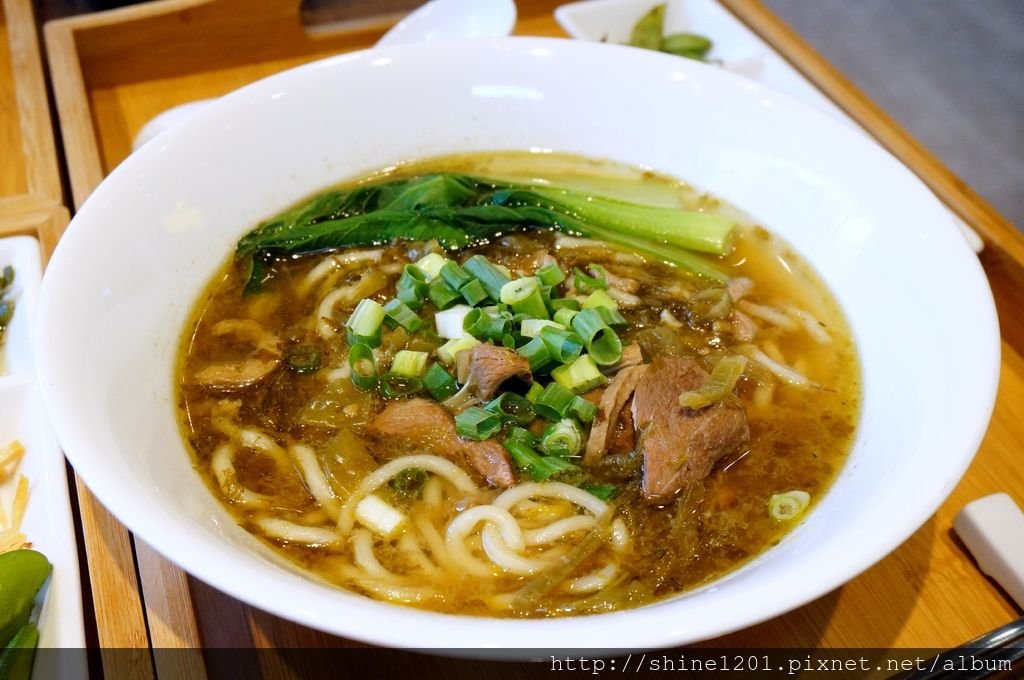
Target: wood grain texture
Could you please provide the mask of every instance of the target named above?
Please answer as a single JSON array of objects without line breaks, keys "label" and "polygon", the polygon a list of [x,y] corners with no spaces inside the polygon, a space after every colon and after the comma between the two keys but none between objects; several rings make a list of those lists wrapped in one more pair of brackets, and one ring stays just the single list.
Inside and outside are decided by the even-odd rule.
[{"label": "wood grain texture", "polygon": [[[952,517],[964,503],[987,493],[1006,490],[1024,505],[1024,458],[1017,453],[1024,440],[1024,320],[1018,310],[1024,295],[1024,253],[1018,233],[770,14],[754,1],[722,0],[930,184],[942,200],[985,237],[987,248],[981,257],[995,292],[1003,330],[1003,374],[993,420],[974,464],[936,515],[892,554],[843,587],[784,616],[709,643],[713,645],[807,647],[828,646],[941,647],[967,640],[1019,614],[996,586],[979,573],[951,532]],[[299,41],[286,49],[255,52],[242,59],[236,56],[252,37],[239,35],[236,0],[173,0],[48,24],[46,34],[75,202],[79,203],[129,151],[131,139],[151,117],[170,106],[223,93],[277,71],[336,52],[368,46],[388,27],[391,18],[336,29],[327,41],[299,33],[295,1],[274,0],[244,24],[254,37],[270,23],[292,22],[291,27],[275,26],[267,36],[288,32]],[[198,638],[206,647],[319,648],[351,647],[359,644],[292,624],[243,604],[195,580],[185,580],[160,558],[139,555],[147,611],[161,614],[172,644]],[[517,34],[562,36],[550,13],[558,3],[552,0],[520,0]],[[270,677],[295,677],[296,670],[272,655],[258,655],[246,672]],[[194,53],[169,65],[166,51],[147,52],[144,44],[166,31],[176,49],[194,48]],[[119,626],[99,611],[98,627]],[[208,668],[210,676],[228,675],[232,669]],[[116,568],[116,559],[96,568]]]},{"label": "wood grain texture", "polygon": [[69,212],[62,206],[54,207],[31,207],[5,215],[0,210],[0,237],[20,235],[27,235],[35,237],[39,241],[44,266],[48,260],[59,238],[69,221]]}]

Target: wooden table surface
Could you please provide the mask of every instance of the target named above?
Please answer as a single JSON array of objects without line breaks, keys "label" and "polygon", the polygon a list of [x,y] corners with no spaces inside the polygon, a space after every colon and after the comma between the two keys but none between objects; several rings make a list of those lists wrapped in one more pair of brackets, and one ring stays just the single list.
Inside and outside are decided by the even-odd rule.
[{"label": "wooden table surface", "polygon": [[[921,176],[950,208],[982,234],[987,246],[981,257],[995,292],[1002,325],[1002,375],[993,420],[973,465],[937,513],[897,550],[848,584],[789,614],[711,642],[716,647],[947,647],[971,638],[1021,615],[1000,589],[978,571],[950,528],[955,514],[968,501],[1003,490],[1024,506],[1024,325],[1020,307],[1024,297],[1024,241],[1014,229],[755,0],[721,0],[727,6]],[[78,205],[108,171],[129,153],[132,136],[154,115],[175,104],[224,93],[273,72],[331,53],[371,45],[392,20],[383,20],[350,27],[319,49],[281,56],[261,52],[250,62],[226,55],[234,45],[211,40],[206,54],[190,54],[188,66],[162,70],[158,56],[115,62],[111,56],[128,51],[109,26],[130,25],[134,31],[158,31],[165,20],[151,18],[155,10],[142,5],[112,15],[66,20],[47,27],[48,47],[68,171]],[[345,647],[357,644],[293,624],[250,607],[185,576],[140,542],[134,540],[80,487],[83,534],[88,555],[94,619],[87,622],[95,643],[107,646],[204,647]],[[517,34],[562,36],[551,14],[557,1],[520,0]],[[216,19],[201,13],[217,4],[237,23],[242,0],[177,0],[157,6],[183,8],[172,21],[197,27]],[[131,669],[137,678],[167,673],[161,665],[183,666],[199,677],[207,670],[198,658],[159,659],[148,669],[144,657]],[[296,1],[275,0],[267,3],[289,13]],[[77,75],[56,67],[79,64]],[[110,659],[108,672],[123,660]]]}]

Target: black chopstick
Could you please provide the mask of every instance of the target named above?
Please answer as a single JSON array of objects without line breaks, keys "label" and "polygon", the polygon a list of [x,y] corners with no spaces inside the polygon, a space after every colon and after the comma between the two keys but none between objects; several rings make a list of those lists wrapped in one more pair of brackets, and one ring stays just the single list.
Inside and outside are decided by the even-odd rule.
[{"label": "black chopstick", "polygon": [[[906,675],[893,676],[893,680],[947,680],[953,678],[960,680],[981,680],[999,672],[1005,672],[1005,668],[992,668],[992,664],[984,664],[985,668],[975,670],[959,670],[960,666],[956,663],[962,656],[983,661],[1008,661],[1011,668],[1024,657],[1024,616],[1008,623],[964,644],[946,651],[932,658],[926,665],[934,670],[916,672]],[[957,670],[946,670],[942,668],[947,661],[952,661]]]}]

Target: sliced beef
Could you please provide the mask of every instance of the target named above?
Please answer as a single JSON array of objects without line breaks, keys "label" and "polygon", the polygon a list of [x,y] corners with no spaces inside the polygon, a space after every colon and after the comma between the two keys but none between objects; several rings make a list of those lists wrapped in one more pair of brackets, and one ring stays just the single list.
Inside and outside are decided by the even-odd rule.
[{"label": "sliced beef", "polygon": [[225,338],[225,344],[232,346],[242,354],[236,360],[210,364],[197,371],[194,377],[196,383],[212,391],[223,392],[233,392],[243,390],[263,382],[279,367],[282,354],[278,338],[252,319],[230,319],[221,321],[214,325],[211,330],[212,336]]},{"label": "sliced beef", "polygon": [[481,442],[463,440],[457,435],[452,415],[437,403],[423,399],[411,399],[392,402],[366,426],[366,434],[371,437],[388,441],[400,450],[425,449],[459,463],[466,463],[489,483],[499,487],[513,486],[516,478],[505,449],[498,443],[490,440]]},{"label": "sliced beef", "polygon": [[472,382],[477,397],[482,400],[488,400],[494,396],[500,386],[509,379],[516,378],[526,383],[533,382],[528,359],[511,349],[488,344],[481,344],[458,353],[456,359],[459,384],[465,384],[467,380]]},{"label": "sliced beef", "polygon": [[706,477],[719,459],[740,447],[750,438],[745,410],[740,406],[721,403],[696,411],[678,406],[678,397],[682,392],[694,389],[705,383],[710,376],[693,360],[683,357],[660,356],[655,358],[636,387],[633,400],[632,413],[639,438],[639,449],[644,458],[643,491],[647,501],[658,503],[669,502],[686,484]]},{"label": "sliced beef", "polygon": [[642,364],[621,369],[602,392],[598,406],[598,411],[591,428],[583,460],[586,465],[595,465],[606,452],[615,433],[621,410],[626,402],[632,395],[638,383],[647,370],[647,365]]}]

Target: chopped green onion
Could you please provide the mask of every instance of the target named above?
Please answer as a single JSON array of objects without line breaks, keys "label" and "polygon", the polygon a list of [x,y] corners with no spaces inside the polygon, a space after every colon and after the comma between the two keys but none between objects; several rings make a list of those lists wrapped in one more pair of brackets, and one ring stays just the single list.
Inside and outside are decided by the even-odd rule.
[{"label": "chopped green onion", "polygon": [[533,405],[521,395],[511,392],[506,392],[485,405],[485,409],[501,416],[504,421],[510,421],[525,425],[533,421],[536,417]]},{"label": "chopped green onion", "polygon": [[564,327],[570,327],[572,319],[578,312],[577,310],[566,307],[556,308],[553,316],[553,320]]},{"label": "chopped green onion", "polygon": [[487,439],[497,433],[502,428],[502,417],[496,414],[477,406],[471,406],[454,417],[457,435],[480,441]]},{"label": "chopped green onion", "polygon": [[550,327],[565,330],[565,326],[547,319],[524,319],[521,323],[520,328],[520,332],[523,336],[532,338],[538,336],[545,327]]},{"label": "chopped green onion", "polygon": [[437,349],[438,358],[445,364],[450,365],[454,362],[456,354],[461,351],[469,349],[482,343],[478,340],[469,334],[465,334],[459,338],[451,340],[445,343]]},{"label": "chopped green onion", "polygon": [[511,321],[507,318],[498,314],[490,314],[480,308],[475,308],[468,312],[463,321],[463,330],[475,337],[498,342],[511,330]]},{"label": "chopped green onion", "polygon": [[450,260],[437,253],[429,253],[416,262],[416,267],[420,269],[426,276],[426,280],[430,282],[438,278],[441,270]]},{"label": "chopped green onion", "polygon": [[598,369],[592,357],[588,354],[583,354],[571,364],[565,364],[553,370],[551,376],[558,384],[567,390],[579,393],[588,391],[606,382],[607,378]]},{"label": "chopped green onion", "polygon": [[471,312],[477,311],[466,305],[456,305],[446,310],[437,312],[434,317],[437,334],[441,337],[449,340],[461,337],[464,332],[464,327],[465,319]]},{"label": "chopped green onion", "polygon": [[570,409],[570,414],[577,418],[581,422],[589,424],[595,419],[598,409],[598,407],[581,396],[577,395],[572,402]]},{"label": "chopped green onion", "polygon": [[590,267],[598,271],[599,276],[591,276],[578,267],[573,268],[574,279],[573,284],[576,291],[585,293],[601,289],[607,289],[608,285],[604,275],[604,269],[598,265],[591,264]]},{"label": "chopped green onion", "polygon": [[421,380],[417,377],[404,375],[390,371],[380,377],[380,388],[383,396],[390,399],[410,396],[415,394],[421,390],[423,386]]},{"label": "chopped green onion", "polygon": [[406,265],[396,287],[396,297],[413,310],[417,310],[421,308],[426,297],[428,280],[426,275],[414,265]]},{"label": "chopped green onion", "polygon": [[291,370],[300,375],[310,374],[318,370],[321,366],[321,353],[314,345],[299,345],[289,349],[284,358],[285,363]]},{"label": "chopped green onion", "polygon": [[462,297],[459,293],[448,285],[442,278],[438,277],[432,280],[428,285],[427,294],[428,299],[439,309],[445,309]]},{"label": "chopped green onion", "polygon": [[506,439],[504,445],[517,466],[524,470],[536,481],[543,481],[563,472],[579,470],[577,466],[562,458],[551,456],[541,456],[529,446],[519,441]]},{"label": "chopped green onion", "polygon": [[522,336],[518,336],[514,334],[504,334],[501,339],[501,345],[506,348],[511,349],[516,349],[521,343]]},{"label": "chopped green onion", "polygon": [[711,375],[707,382],[695,389],[684,392],[679,396],[679,405],[691,409],[700,409],[718,402],[733,392],[737,381],[742,374],[747,364],[747,358],[742,356],[726,356],[719,360],[712,371]]},{"label": "chopped green onion", "polygon": [[482,302],[487,299],[488,295],[482,283],[475,278],[458,290],[468,304],[474,306]]},{"label": "chopped green onion", "polygon": [[375,359],[372,349],[367,344],[356,344],[351,346],[348,357],[351,379],[354,385],[361,389],[370,389],[376,386],[378,381]]},{"label": "chopped green onion", "polygon": [[540,449],[546,454],[565,458],[577,455],[583,447],[583,432],[574,419],[565,418],[552,424],[545,430],[540,439]]},{"label": "chopped green onion", "polygon": [[347,340],[350,345],[361,344],[366,344],[372,347],[378,347],[381,341],[381,327],[385,315],[383,307],[373,299],[363,298],[358,304],[352,314],[346,322]]},{"label": "chopped green onion", "polygon": [[515,313],[527,315],[532,318],[544,319],[548,318],[548,311],[542,295],[540,283],[538,279],[532,276],[520,278],[505,284],[500,291],[500,301],[510,306]]},{"label": "chopped green onion", "polygon": [[534,407],[537,414],[548,420],[557,421],[565,417],[569,410],[575,397],[574,393],[556,382],[552,382],[547,385],[534,402]]},{"label": "chopped green onion", "polygon": [[562,282],[566,279],[566,274],[555,264],[548,264],[541,267],[535,272],[535,276],[541,281],[542,285],[550,287],[558,284]]},{"label": "chopped green onion", "polygon": [[628,328],[629,324],[625,317],[616,309],[605,307],[599,307],[597,308],[606,324],[613,329],[618,331]]},{"label": "chopped green onion", "polygon": [[418,468],[406,468],[399,473],[388,482],[388,486],[393,493],[401,499],[410,500],[416,497],[419,493],[429,476],[427,472]]},{"label": "chopped green onion", "polygon": [[610,484],[583,484],[580,488],[600,499],[606,501],[616,496],[620,490],[617,486]]},{"label": "chopped green onion", "polygon": [[457,262],[451,261],[447,261],[441,268],[439,272],[440,277],[452,288],[457,291],[461,290],[463,286],[474,280]]},{"label": "chopped green onion", "polygon": [[581,354],[583,346],[582,340],[576,333],[563,329],[550,327],[542,329],[539,336],[553,359],[561,363],[566,363],[574,360]]},{"label": "chopped green onion", "polygon": [[424,388],[430,393],[432,397],[438,401],[443,401],[457,392],[458,388],[457,384],[453,376],[438,363],[433,363],[427,370],[422,379]]},{"label": "chopped green onion", "polygon": [[541,337],[535,337],[523,346],[518,348],[517,352],[529,361],[531,372],[536,372],[548,364],[552,359],[551,355],[546,344]]},{"label": "chopped green onion", "polygon": [[553,310],[558,310],[563,308],[578,311],[581,309],[581,304],[579,300],[574,298],[555,298],[551,300],[551,306]]},{"label": "chopped green onion", "polygon": [[414,333],[423,325],[423,320],[408,306],[401,299],[395,298],[384,305],[383,309],[386,317],[392,320],[410,333]]},{"label": "chopped green onion", "polygon": [[596,362],[602,365],[611,365],[618,361],[622,352],[622,344],[616,333],[606,324],[602,315],[598,309],[585,309],[575,316],[572,321],[572,327],[582,339],[585,346]]},{"label": "chopped green onion", "polygon": [[618,309],[618,305],[612,297],[604,290],[595,290],[582,302],[582,309],[599,308]]},{"label": "chopped green onion", "polygon": [[509,277],[484,257],[480,255],[474,255],[466,260],[463,264],[464,270],[480,281],[490,298],[496,301],[500,300],[500,290],[509,281]]},{"label": "chopped green onion", "polygon": [[401,350],[395,354],[392,361],[390,373],[407,377],[420,378],[425,371],[429,353],[421,351]]},{"label": "chopped green onion", "polygon": [[513,426],[509,428],[506,441],[516,441],[532,448],[537,445],[537,437],[530,431],[520,426]]},{"label": "chopped green onion", "polygon": [[524,397],[531,403],[535,403],[537,399],[543,391],[544,387],[538,382],[532,382]]},{"label": "chopped green onion", "polygon": [[770,498],[769,505],[769,513],[773,520],[780,521],[789,521],[797,518],[806,510],[810,502],[810,496],[807,492],[800,490],[795,490],[775,495]]}]

